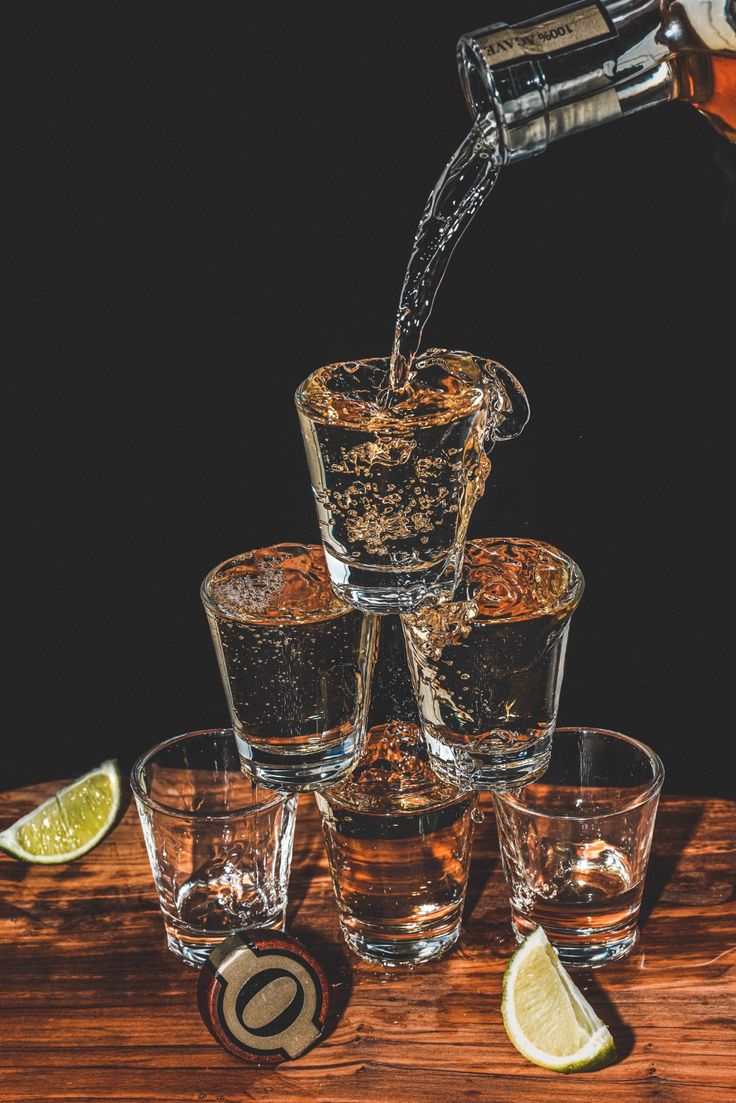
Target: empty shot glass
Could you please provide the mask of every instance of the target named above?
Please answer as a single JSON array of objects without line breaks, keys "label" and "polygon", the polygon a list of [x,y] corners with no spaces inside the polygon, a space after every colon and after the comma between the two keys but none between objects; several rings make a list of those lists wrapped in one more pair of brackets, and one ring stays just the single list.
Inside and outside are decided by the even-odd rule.
[{"label": "empty shot glass", "polygon": [[215,567],[204,579],[201,590],[244,771],[261,783],[283,791],[307,790],[335,783],[353,767],[364,746],[377,618],[360,613],[339,599],[332,591],[322,549],[317,545],[281,544],[243,553]]},{"label": "empty shot glass", "polygon": [[350,778],[326,792],[316,793],[343,934],[349,947],[362,958],[387,966],[413,965],[435,959],[447,951],[458,939],[469,873],[475,794],[458,792],[432,775],[418,726],[397,720],[371,728],[365,754]]},{"label": "empty shot glass", "polygon": [[560,728],[554,734],[550,764],[543,778],[516,792],[493,794],[503,863],[509,889],[513,930],[520,940],[541,924],[566,967],[597,967],[624,957],[636,942],[638,918],[664,770],[657,753],[638,741],[617,733],[599,729]]},{"label": "empty shot glass", "polygon": [[406,386],[395,392],[388,390],[389,359],[379,358],[333,364],[313,372],[295,392],[323,545],[332,583],[341,598],[363,610],[395,614],[453,594],[470,516],[483,491],[490,464],[486,455],[495,443],[519,435],[529,416],[529,407],[521,385],[503,365],[465,353],[432,349],[415,360]]},{"label": "empty shot glass", "polygon": [[452,601],[402,616],[407,655],[432,767],[440,777],[462,789],[488,790],[517,787],[543,773],[549,761],[551,738],[558,710],[570,620],[583,594],[583,576],[573,560],[548,544],[526,538],[495,538],[468,541],[461,580]]},{"label": "empty shot glass", "polygon": [[230,728],[189,732],[161,743],[142,755],[132,768],[131,781],[162,913],[169,948],[187,963],[199,967],[213,948],[234,931],[252,927],[283,929],[296,813],[296,797],[259,787],[241,771],[235,739]]}]

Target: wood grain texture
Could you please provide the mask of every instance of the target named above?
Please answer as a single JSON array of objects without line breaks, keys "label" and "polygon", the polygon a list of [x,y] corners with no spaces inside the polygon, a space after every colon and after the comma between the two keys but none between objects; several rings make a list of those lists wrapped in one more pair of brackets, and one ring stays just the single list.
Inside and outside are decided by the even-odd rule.
[{"label": "wood grain texture", "polygon": [[[200,1019],[196,999],[197,974],[168,953],[136,812],[131,805],[106,841],[80,861],[61,867],[27,866],[0,855],[0,1082],[3,1100],[144,1103],[260,1100],[269,1103],[433,1103],[549,1103],[586,1101],[593,1092],[597,1103],[725,1103],[736,1098],[736,852],[736,802],[672,797],[662,799],[645,899],[641,940],[629,959],[578,981],[615,1036],[620,1061],[598,1073],[562,1076],[531,1066],[508,1043],[500,1016],[501,976],[513,946],[492,814],[477,830],[464,933],[458,946],[444,961],[409,972],[386,972],[353,959],[342,944],[313,798],[300,799],[287,927],[321,958],[333,987],[333,1020],[322,1043],[297,1061],[273,1070],[251,1070],[216,1045]],[[0,829],[35,805],[57,786],[38,786],[1,797]]]}]

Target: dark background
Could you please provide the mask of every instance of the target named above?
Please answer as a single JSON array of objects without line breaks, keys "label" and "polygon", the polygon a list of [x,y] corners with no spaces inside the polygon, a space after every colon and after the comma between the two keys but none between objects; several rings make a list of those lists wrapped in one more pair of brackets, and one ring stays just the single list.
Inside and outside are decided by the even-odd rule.
[{"label": "dark background", "polygon": [[[498,16],[498,4],[399,4],[35,6],[9,35],[5,212],[11,239],[8,327],[16,348],[8,371],[4,609],[9,648],[4,693],[4,787],[73,775],[114,754],[127,765],[138,751],[172,733],[226,722],[225,703],[197,591],[211,565],[241,550],[280,540],[316,539],[317,530],[291,394],[305,375],[324,362],[388,352],[397,297],[419,213],[433,181],[470,124],[454,68],[457,36]],[[427,344],[470,349],[505,361],[528,388],[533,419],[521,439],[494,451],[494,473],[471,526],[474,534],[528,534],[554,542],[580,561],[588,586],[573,625],[560,720],[616,728],[650,742],[664,757],[670,791],[733,795],[732,775],[724,765],[733,741],[731,514],[736,214],[736,151],[687,106],[666,106],[570,140],[508,170],[455,255],[426,334]]]}]

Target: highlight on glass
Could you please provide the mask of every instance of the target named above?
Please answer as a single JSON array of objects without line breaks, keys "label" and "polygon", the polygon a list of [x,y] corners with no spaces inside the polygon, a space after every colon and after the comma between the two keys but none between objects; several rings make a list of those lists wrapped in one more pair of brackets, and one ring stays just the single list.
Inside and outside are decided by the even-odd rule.
[{"label": "highlight on glass", "polygon": [[634,945],[664,768],[657,754],[642,743],[616,732],[591,728],[560,728],[555,732],[549,768],[542,778],[518,791],[493,794],[502,858],[509,890],[513,929],[520,940],[541,924],[566,967],[596,967],[625,957]]},{"label": "highlight on glass", "polygon": [[188,964],[200,966],[214,947],[235,931],[252,927],[282,929],[284,925],[296,813],[296,797],[262,788],[242,772],[235,739],[231,729],[211,729],[186,733],[160,743],[142,755],[134,765],[130,778],[163,917],[168,947]]}]

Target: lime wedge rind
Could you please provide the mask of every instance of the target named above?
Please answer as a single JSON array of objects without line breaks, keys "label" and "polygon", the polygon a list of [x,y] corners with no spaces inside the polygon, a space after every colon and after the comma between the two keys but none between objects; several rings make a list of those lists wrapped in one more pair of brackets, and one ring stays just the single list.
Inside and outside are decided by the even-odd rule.
[{"label": "lime wedge rind", "polygon": [[0,848],[23,861],[36,864],[59,864],[72,861],[87,853],[98,844],[114,824],[120,805],[120,776],[116,761],[108,760],[62,789],[0,833]]},{"label": "lime wedge rind", "polygon": [[[543,929],[539,926],[520,946],[513,955],[504,973],[502,1008],[504,1026],[511,1042],[525,1058],[546,1069],[566,1073],[596,1070],[615,1061],[616,1053],[614,1041],[609,1031],[560,963],[555,949],[550,945]],[[562,1002],[569,1018],[576,1022],[579,1043],[567,1051],[561,1043],[557,1030],[559,1015],[552,1014],[545,1018],[545,984],[559,1006]],[[526,1014],[518,1014],[517,1007],[523,976],[532,968],[539,973],[541,984],[536,1007],[525,1007]],[[530,1026],[537,1030],[537,1036],[530,1037]]]}]

